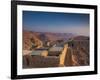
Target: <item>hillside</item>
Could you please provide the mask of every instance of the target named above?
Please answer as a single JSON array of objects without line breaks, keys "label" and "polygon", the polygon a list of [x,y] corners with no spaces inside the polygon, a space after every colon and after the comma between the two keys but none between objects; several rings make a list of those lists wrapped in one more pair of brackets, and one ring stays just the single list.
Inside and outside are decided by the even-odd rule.
[{"label": "hillside", "polygon": [[72,65],[74,66],[78,66],[82,65],[80,66],[85,65],[83,66],[88,65],[89,65],[89,37],[83,36],[76,36],[78,37],[74,37],[72,43],[74,45],[69,45],[72,56],[72,63],[73,61]]},{"label": "hillside", "polygon": [[37,47],[43,47],[43,45],[47,42],[51,42],[49,43],[53,44],[58,40],[66,41],[67,40],[70,38],[72,38],[74,35],[71,33],[58,33],[44,32],[40,32],[28,31],[24,30],[23,33],[23,48],[24,50],[28,50],[31,49],[32,45],[36,46]]}]

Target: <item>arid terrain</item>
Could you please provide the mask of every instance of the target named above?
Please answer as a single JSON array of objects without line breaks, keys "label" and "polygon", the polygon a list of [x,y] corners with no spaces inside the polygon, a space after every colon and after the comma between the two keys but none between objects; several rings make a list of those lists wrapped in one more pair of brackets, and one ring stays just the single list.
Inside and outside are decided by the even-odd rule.
[{"label": "arid terrain", "polygon": [[53,67],[62,67],[67,66],[65,67],[70,66],[84,66],[89,65],[89,37],[85,36],[73,35],[75,34],[69,33],[58,33],[44,32],[40,32],[28,31],[24,30],[23,33],[23,68],[36,68]]},{"label": "arid terrain", "polygon": [[74,37],[74,35],[70,33],[57,33],[43,32],[36,32],[32,31],[34,32],[30,31],[25,31],[24,29],[23,34],[23,49],[25,50],[29,50],[31,47],[33,42],[33,44],[35,44],[38,48],[40,46],[41,47],[45,46],[46,43],[50,42],[51,44],[52,45],[58,42],[65,41],[69,39],[70,38]]}]

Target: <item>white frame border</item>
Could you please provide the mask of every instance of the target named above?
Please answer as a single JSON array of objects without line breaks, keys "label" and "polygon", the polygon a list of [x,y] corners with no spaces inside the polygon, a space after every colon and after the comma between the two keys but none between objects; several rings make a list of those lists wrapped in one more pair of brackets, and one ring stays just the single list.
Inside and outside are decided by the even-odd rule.
[{"label": "white frame border", "polygon": [[[55,73],[70,72],[74,72],[89,71],[94,71],[94,9],[87,9],[73,8],[69,8],[65,7],[67,8],[58,7],[54,7],[40,6],[33,6],[17,5],[17,25],[18,23],[17,28],[17,42],[18,46],[17,47],[18,51],[16,52],[18,52],[17,55],[17,75],[21,75],[36,74],[42,74],[51,73]],[[23,69],[22,66],[22,53],[21,55],[22,51],[22,12],[23,10],[32,11],[40,11],[53,12],[57,12],[72,13],[84,13],[88,14],[86,13],[90,14],[90,66],[86,66],[70,67],[64,67],[48,68],[39,68],[35,69],[37,68],[27,69]]]}]

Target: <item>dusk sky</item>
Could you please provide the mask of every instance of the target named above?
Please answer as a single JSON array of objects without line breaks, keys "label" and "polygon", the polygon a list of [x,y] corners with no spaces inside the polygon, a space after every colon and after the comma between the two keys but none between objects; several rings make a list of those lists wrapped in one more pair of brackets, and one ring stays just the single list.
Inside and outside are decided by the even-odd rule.
[{"label": "dusk sky", "polygon": [[32,31],[41,32],[48,32],[63,33],[71,33],[81,35],[89,36],[89,14],[85,14],[73,13],[60,13],[56,12],[58,13],[54,12],[44,12],[28,11],[23,11],[23,29]]}]

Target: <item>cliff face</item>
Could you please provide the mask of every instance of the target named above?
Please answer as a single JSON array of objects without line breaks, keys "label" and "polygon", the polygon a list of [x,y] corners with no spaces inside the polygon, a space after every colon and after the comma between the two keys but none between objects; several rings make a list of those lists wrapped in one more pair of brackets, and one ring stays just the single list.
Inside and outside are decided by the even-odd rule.
[{"label": "cliff face", "polygon": [[34,46],[37,47],[41,47],[42,46],[42,42],[39,38],[41,37],[39,37],[39,33],[37,33],[29,31],[23,31],[23,50],[28,50],[32,48],[32,44],[34,48]]},{"label": "cliff face", "polygon": [[70,49],[72,57],[72,65],[75,66],[82,66],[89,65],[89,37],[79,36],[74,38],[73,39],[73,46],[70,46]]}]

